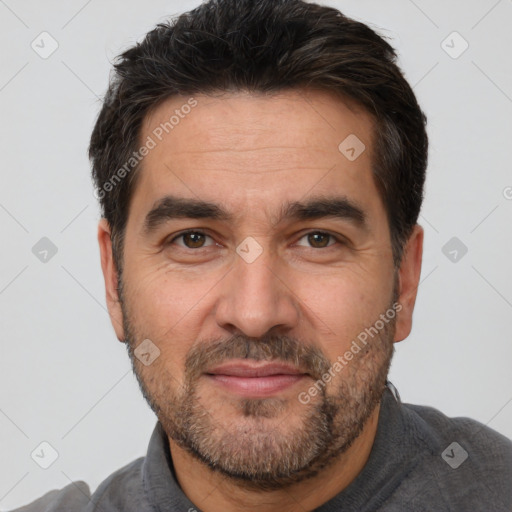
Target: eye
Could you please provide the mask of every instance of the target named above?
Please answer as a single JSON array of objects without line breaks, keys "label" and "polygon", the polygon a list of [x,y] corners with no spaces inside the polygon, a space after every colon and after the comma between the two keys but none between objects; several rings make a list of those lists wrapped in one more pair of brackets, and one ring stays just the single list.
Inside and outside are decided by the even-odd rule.
[{"label": "eye", "polygon": [[[196,230],[188,230],[177,235],[170,240],[168,244],[175,244],[185,249],[201,249],[215,244],[214,239],[202,231]],[[302,246],[308,246],[312,248],[319,249],[326,248],[341,242],[341,240],[330,233],[319,231],[307,233],[301,237],[297,245]],[[300,241],[305,239],[308,245],[300,243]],[[212,243],[208,244],[206,243],[207,239],[210,239]]]},{"label": "eye", "polygon": [[[330,247],[333,243],[329,244],[329,239],[333,239],[334,243],[341,241],[336,237],[328,233],[319,231],[314,231],[316,232],[311,232],[304,235],[300,240],[306,239],[310,246],[314,248],[323,248]],[[303,245],[299,243],[298,245]]]},{"label": "eye", "polygon": [[171,244],[177,242],[175,241],[180,240],[183,242],[176,245],[188,249],[200,249],[206,247],[205,242],[206,239],[214,240],[211,237],[200,231],[192,230],[188,230],[190,231],[183,232],[171,239],[169,243]]}]

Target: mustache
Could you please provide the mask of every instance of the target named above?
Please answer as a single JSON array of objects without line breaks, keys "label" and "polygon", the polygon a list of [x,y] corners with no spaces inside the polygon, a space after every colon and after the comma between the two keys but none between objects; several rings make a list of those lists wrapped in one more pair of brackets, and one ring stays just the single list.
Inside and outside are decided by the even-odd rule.
[{"label": "mustache", "polygon": [[318,379],[329,370],[331,364],[329,360],[319,348],[311,344],[302,343],[292,337],[286,336],[269,335],[261,338],[252,338],[241,335],[235,335],[226,340],[218,340],[198,343],[193,346],[187,355],[185,363],[185,372],[189,381],[194,380],[214,366],[232,359],[250,359],[258,361],[286,362],[292,365],[303,373],[308,373],[313,379]]}]

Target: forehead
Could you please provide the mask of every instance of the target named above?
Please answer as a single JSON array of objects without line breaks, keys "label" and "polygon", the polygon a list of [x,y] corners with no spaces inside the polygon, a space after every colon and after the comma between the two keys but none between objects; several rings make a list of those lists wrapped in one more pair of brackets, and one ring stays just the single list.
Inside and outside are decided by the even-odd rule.
[{"label": "forehead", "polygon": [[309,195],[325,195],[330,192],[351,196],[359,202],[365,196],[379,200],[371,170],[373,157],[372,153],[373,119],[366,111],[328,92],[303,89],[270,94],[255,94],[246,92],[226,93],[214,95],[173,96],[163,102],[147,115],[141,128],[140,143],[152,140],[154,146],[142,160],[133,202],[146,202],[146,208],[166,194],[220,201],[240,209],[249,203],[266,211],[279,201],[294,201]]}]

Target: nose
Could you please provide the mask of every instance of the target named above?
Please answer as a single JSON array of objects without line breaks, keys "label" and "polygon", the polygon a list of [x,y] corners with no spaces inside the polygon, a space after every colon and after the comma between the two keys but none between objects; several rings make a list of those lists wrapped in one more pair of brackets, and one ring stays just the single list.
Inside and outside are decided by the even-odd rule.
[{"label": "nose", "polygon": [[266,256],[265,251],[254,261],[249,263],[237,255],[233,264],[234,266],[221,282],[221,289],[215,313],[217,325],[233,334],[243,334],[248,337],[259,338],[273,330],[282,333],[289,331],[297,325],[300,317],[300,311],[291,283],[286,283],[287,279],[272,262],[271,258]]}]

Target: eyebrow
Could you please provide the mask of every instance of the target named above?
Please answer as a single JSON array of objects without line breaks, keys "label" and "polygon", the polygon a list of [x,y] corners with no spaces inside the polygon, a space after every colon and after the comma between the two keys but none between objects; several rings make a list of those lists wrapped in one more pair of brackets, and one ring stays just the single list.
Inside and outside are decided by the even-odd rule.
[{"label": "eyebrow", "polygon": [[[366,231],[368,230],[367,216],[361,207],[344,196],[326,197],[310,198],[307,202],[296,201],[287,203],[282,207],[276,223],[278,224],[286,220],[305,221],[326,218],[334,218],[351,222],[356,226]],[[220,204],[192,198],[185,198],[167,195],[157,201],[146,216],[144,223],[144,233],[148,235],[155,231],[160,226],[166,222],[176,219],[207,219],[227,222],[233,220],[234,216],[223,208]]]}]

